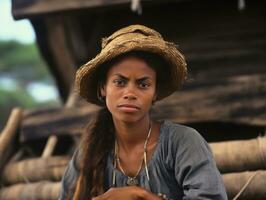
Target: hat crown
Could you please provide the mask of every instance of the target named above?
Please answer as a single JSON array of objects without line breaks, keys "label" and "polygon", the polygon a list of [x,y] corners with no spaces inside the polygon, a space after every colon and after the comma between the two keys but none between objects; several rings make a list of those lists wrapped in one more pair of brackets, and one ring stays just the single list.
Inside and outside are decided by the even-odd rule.
[{"label": "hat crown", "polygon": [[102,39],[102,49],[106,47],[110,42],[116,38],[126,34],[134,33],[138,33],[145,36],[152,36],[157,37],[163,39],[160,33],[152,29],[142,25],[133,25],[126,27],[119,30],[115,32],[111,35],[109,37],[105,38]]},{"label": "hat crown", "polygon": [[178,89],[186,78],[187,74],[187,70],[185,58],[177,48],[175,44],[164,40],[160,33],[152,29],[142,25],[131,25],[115,32],[107,38],[103,38],[102,43],[102,50],[97,56],[85,64],[77,71],[76,78],[76,84],[79,94],[89,102],[102,106],[103,104],[98,97],[99,82],[102,77],[99,69],[104,66],[104,64],[114,59],[120,55],[135,51],[144,52],[148,52],[156,56],[161,57],[163,64],[160,66],[165,68],[164,74],[167,73],[167,80],[163,81],[160,91],[158,90],[157,100],[160,100],[168,96]]}]

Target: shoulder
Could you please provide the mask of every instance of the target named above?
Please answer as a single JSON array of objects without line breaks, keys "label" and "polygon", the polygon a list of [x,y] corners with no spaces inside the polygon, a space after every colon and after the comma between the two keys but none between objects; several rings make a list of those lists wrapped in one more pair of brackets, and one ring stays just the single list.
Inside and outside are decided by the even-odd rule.
[{"label": "shoulder", "polygon": [[190,143],[196,143],[201,142],[205,143],[205,141],[202,136],[198,133],[198,131],[190,127],[183,125],[171,122],[172,121],[164,121],[161,126],[162,126],[161,129],[162,138],[166,141],[173,143],[181,143],[179,142],[185,143],[189,142]]},{"label": "shoulder", "polygon": [[178,124],[168,121],[164,121],[162,124],[161,130],[161,134],[160,138],[164,151],[173,156],[177,157],[182,156],[182,157],[186,155],[189,156],[193,155],[194,156],[196,155],[203,158],[211,158],[212,156],[211,150],[210,150],[209,146],[205,140],[198,132],[198,131],[190,127],[184,125]]}]

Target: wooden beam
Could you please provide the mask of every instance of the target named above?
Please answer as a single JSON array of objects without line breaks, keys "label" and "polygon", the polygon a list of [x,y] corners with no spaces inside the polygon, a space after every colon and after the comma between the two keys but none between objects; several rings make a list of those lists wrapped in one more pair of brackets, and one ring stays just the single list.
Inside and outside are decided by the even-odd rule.
[{"label": "wooden beam", "polygon": [[261,126],[266,126],[266,86],[266,73],[246,75],[237,75],[230,77],[219,77],[219,73],[213,77],[209,69],[205,71],[201,71],[198,80],[191,80],[184,89],[174,94],[162,101],[155,104],[153,113],[156,119],[168,119],[173,121],[182,123],[203,122],[211,121],[230,122],[247,124]]},{"label": "wooden beam", "polygon": [[[12,0],[12,12],[15,19],[18,19],[30,17],[58,12],[84,9],[104,7],[111,7],[124,5],[128,5],[129,8],[130,6],[131,0],[111,0],[113,1],[107,0],[53,0],[47,1],[43,0],[39,1],[32,1],[31,3],[25,2],[24,4],[16,0]],[[147,3],[161,3],[172,2],[169,0],[152,0],[154,1],[148,0],[142,0],[142,2]],[[177,1],[179,0],[174,0]]]},{"label": "wooden beam", "polygon": [[15,149],[14,144],[14,142],[17,136],[18,130],[19,125],[20,125],[23,113],[22,109],[18,108],[14,108],[12,111],[7,123],[3,131],[1,132],[0,137],[0,171],[1,173],[2,169],[11,155]]},{"label": "wooden beam", "polygon": [[59,85],[60,84],[61,85],[60,89],[61,89],[63,99],[66,100],[68,96],[74,81],[74,78],[76,70],[76,64],[72,56],[72,54],[67,41],[64,22],[64,18],[59,16],[52,16],[54,17],[49,17],[45,18],[44,22],[46,29],[46,34],[48,42],[48,46],[53,56],[53,60],[56,67],[53,67],[58,78],[56,79]]},{"label": "wooden beam", "polygon": [[114,0],[110,1],[88,0],[58,0],[44,1],[46,0],[38,1],[34,1],[30,4],[26,3],[22,6],[18,6],[17,4],[19,4],[14,0],[12,6],[13,4],[12,12],[15,19],[19,19],[42,14],[47,14],[61,11],[76,10],[80,9],[97,7],[104,6],[110,6],[124,4],[129,4],[131,0]]},{"label": "wooden beam", "polygon": [[46,138],[53,134],[58,136],[61,135],[80,135],[83,130],[90,119],[93,115],[98,109],[97,107],[86,107],[82,107],[74,108],[64,108],[41,110],[34,110],[25,112],[25,117],[22,123],[22,127],[20,137],[20,141],[23,142],[42,138]]}]

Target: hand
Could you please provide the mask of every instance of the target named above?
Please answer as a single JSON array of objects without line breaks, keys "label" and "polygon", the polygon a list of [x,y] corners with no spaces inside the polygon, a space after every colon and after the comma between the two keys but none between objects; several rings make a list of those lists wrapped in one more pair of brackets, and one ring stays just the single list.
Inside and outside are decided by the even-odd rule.
[{"label": "hand", "polygon": [[92,200],[140,200],[142,199],[140,196],[144,189],[140,187],[132,186],[126,186],[128,187],[111,188],[103,194],[96,197],[92,198]]},{"label": "hand", "polygon": [[129,186],[125,187],[115,188],[110,188],[108,191],[103,194],[96,197],[92,198],[92,200],[161,200],[161,198],[154,194],[148,191],[143,188],[135,186]]}]

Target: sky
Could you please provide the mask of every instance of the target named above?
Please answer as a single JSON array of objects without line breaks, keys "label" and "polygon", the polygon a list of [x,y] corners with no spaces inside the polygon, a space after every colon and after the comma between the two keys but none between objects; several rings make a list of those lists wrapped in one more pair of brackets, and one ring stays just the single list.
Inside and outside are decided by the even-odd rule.
[{"label": "sky", "polygon": [[15,21],[12,16],[11,11],[11,0],[0,0],[0,40],[17,40],[23,43],[27,44],[28,43],[33,43],[35,40],[35,34],[33,29],[29,21],[25,19]]},{"label": "sky", "polygon": [[[25,19],[15,21],[12,16],[11,11],[11,0],[0,0],[0,40],[16,40],[22,43],[27,44],[35,42],[35,34],[33,29],[29,21]],[[27,90],[32,97],[37,101],[41,102],[58,99],[58,93],[54,85],[49,85],[42,83],[32,83],[28,85]],[[9,90],[14,90],[16,87],[16,81],[7,77],[0,76],[0,84],[2,88],[4,87]]]}]

